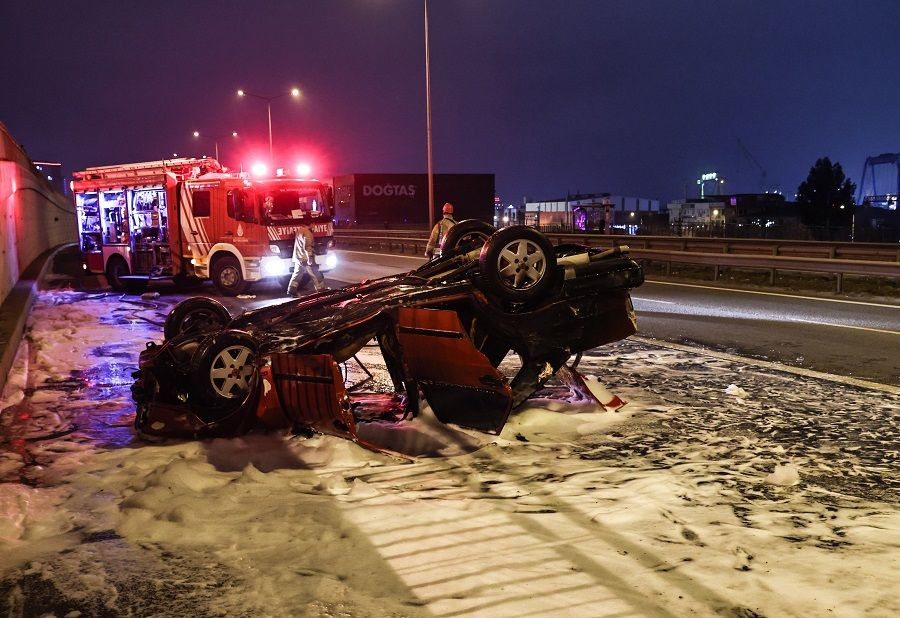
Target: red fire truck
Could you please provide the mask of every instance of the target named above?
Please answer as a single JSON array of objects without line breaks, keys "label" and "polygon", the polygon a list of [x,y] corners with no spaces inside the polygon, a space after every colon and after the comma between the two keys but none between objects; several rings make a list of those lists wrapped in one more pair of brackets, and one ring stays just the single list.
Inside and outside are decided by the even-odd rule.
[{"label": "red fire truck", "polygon": [[173,278],[177,284],[186,285],[209,278],[226,296],[243,293],[252,282],[268,277],[283,277],[291,273],[293,240],[299,223],[308,224],[315,238],[316,261],[323,272],[335,267],[336,255],[328,251],[333,245],[333,188],[315,179],[298,178],[280,169],[272,176],[253,176],[243,173],[230,173],[213,158],[179,158],[168,160],[96,167],[73,173],[72,189],[75,195],[84,268],[92,273],[105,273],[113,289],[134,292],[142,291],[152,279]]}]

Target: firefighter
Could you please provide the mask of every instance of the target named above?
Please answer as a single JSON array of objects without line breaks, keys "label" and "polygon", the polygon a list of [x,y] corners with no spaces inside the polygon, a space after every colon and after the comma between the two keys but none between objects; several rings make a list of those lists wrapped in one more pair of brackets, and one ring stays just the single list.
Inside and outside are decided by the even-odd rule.
[{"label": "firefighter", "polygon": [[294,269],[288,285],[287,294],[291,296],[300,296],[299,289],[302,278],[308,274],[313,281],[316,292],[325,289],[324,277],[319,271],[315,260],[314,249],[314,236],[307,225],[299,224],[295,238],[292,257]]},{"label": "firefighter", "polygon": [[448,202],[443,205],[442,212],[444,217],[435,224],[426,247],[425,255],[429,260],[433,258],[436,248],[440,248],[446,236],[450,229],[457,223],[453,216],[454,210],[454,206]]}]

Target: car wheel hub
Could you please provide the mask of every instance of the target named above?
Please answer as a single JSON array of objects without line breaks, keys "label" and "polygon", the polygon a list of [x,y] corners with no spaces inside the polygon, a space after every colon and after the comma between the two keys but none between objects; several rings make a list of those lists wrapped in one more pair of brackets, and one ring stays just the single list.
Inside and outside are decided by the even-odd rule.
[{"label": "car wheel hub", "polygon": [[507,286],[517,289],[526,289],[535,285],[543,276],[546,270],[546,259],[543,251],[534,241],[522,239],[508,243],[500,252],[497,264],[501,279]]},{"label": "car wheel hub", "polygon": [[219,395],[226,398],[234,398],[242,395],[250,389],[250,381],[255,370],[253,354],[251,350],[244,346],[236,345],[225,348],[215,356],[210,369],[210,380],[214,390]]}]

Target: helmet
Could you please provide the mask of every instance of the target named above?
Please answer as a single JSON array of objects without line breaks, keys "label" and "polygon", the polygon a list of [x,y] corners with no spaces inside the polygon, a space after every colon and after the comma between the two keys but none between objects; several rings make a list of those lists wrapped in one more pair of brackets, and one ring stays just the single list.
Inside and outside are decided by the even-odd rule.
[{"label": "helmet", "polygon": [[448,202],[443,205],[442,212],[445,214],[453,214],[454,212],[454,206],[450,203]]}]

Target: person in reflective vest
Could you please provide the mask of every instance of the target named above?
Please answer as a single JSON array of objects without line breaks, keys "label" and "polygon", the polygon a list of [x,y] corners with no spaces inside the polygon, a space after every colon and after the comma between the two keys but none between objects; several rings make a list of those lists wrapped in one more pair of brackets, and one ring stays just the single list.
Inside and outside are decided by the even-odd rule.
[{"label": "person in reflective vest", "polygon": [[439,249],[443,243],[444,239],[451,228],[457,223],[453,216],[454,210],[454,206],[448,202],[443,205],[442,211],[443,215],[442,219],[437,222],[432,230],[429,240],[426,247],[425,256],[429,259],[433,259],[436,249]]},{"label": "person in reflective vest", "polygon": [[314,237],[308,226],[300,224],[295,237],[292,256],[294,269],[288,285],[287,294],[291,296],[300,296],[299,290],[301,282],[306,274],[313,281],[316,292],[326,288],[323,275],[319,271],[315,260],[314,249]]}]

